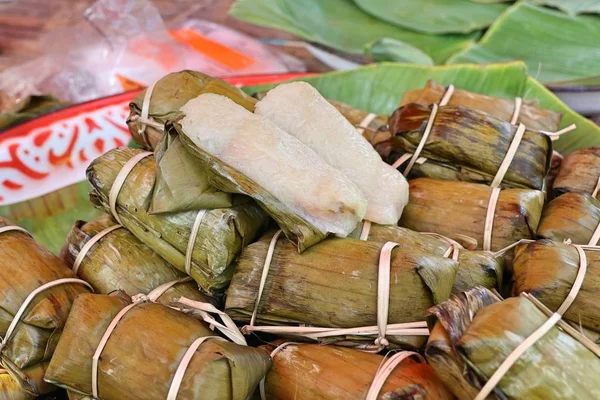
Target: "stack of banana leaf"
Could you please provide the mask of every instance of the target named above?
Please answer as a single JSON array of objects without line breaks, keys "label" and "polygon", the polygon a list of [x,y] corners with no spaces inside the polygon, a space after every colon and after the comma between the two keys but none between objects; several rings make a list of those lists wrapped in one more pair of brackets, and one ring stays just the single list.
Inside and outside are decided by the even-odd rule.
[{"label": "stack of banana leaf", "polygon": [[600,389],[594,376],[600,372],[600,359],[597,347],[574,329],[559,322],[558,326],[550,327],[547,333],[539,338],[522,353],[514,353],[516,360],[504,374],[490,396],[477,397],[480,391],[511,353],[546,322],[552,313],[532,297],[523,295],[503,300],[486,289],[477,288],[454,297],[431,310],[437,319],[427,345],[426,356],[438,376],[459,399],[470,400],[477,398],[502,399],[594,399],[600,397]]},{"label": "stack of banana leaf", "polygon": [[9,229],[14,224],[0,216],[0,229],[4,230],[0,235],[0,299],[2,306],[0,329],[2,340],[0,353],[1,375],[0,398],[28,398],[55,391],[56,387],[44,381],[44,374],[56,347],[75,297],[90,290],[85,283],[75,279],[76,277],[60,260],[38,244],[24,231]]},{"label": "stack of banana leaf", "polygon": [[117,228],[100,237],[83,255],[82,261],[78,260],[89,242],[106,230],[119,225],[110,216],[104,215],[91,222],[77,221],[73,227],[60,254],[61,259],[72,269],[76,266],[78,276],[92,285],[96,293],[109,294],[121,290],[131,297],[140,294],[148,294],[163,285],[173,282],[172,286],[167,288],[157,299],[158,303],[170,304],[176,301],[182,296],[194,300],[204,302],[211,302],[210,298],[200,292],[196,283],[190,279],[186,280],[186,275],[172,266],[148,247],[141,242],[131,233],[123,227]]},{"label": "stack of banana leaf", "polygon": [[[148,400],[169,398],[194,399],[202,398],[235,400],[248,398],[270,367],[270,361],[267,353],[259,349],[232,343],[218,337],[203,323],[179,311],[157,303],[135,303],[127,310],[130,305],[123,297],[91,294],[79,296],[76,300],[45,377],[47,381],[70,390],[74,399],[81,395],[110,400],[141,398]],[[113,329],[109,325],[120,312],[121,318]],[[194,355],[192,360],[184,358],[188,354]],[[96,352],[102,355],[99,359],[94,357]]]},{"label": "stack of banana leaf", "polygon": [[[189,274],[207,294],[223,292],[232,276],[232,263],[244,246],[252,242],[269,223],[268,217],[257,205],[248,198],[240,197],[235,200],[231,207],[206,210],[171,213],[151,214],[147,209],[155,180],[156,163],[153,156],[148,156],[140,161],[127,176],[116,199],[115,211],[123,226],[142,242],[173,266],[181,271],[186,271],[186,255],[191,256]],[[108,152],[96,160],[88,167],[87,175],[93,189],[90,195],[93,203],[111,212],[109,198],[114,182],[126,163],[142,151],[126,148],[118,148]],[[195,239],[188,250],[192,228],[199,212],[204,213]]]}]

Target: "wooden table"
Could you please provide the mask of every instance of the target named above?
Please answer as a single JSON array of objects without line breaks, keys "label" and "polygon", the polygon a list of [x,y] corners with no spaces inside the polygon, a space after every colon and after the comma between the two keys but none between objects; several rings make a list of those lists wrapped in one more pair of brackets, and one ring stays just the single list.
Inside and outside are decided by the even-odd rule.
[{"label": "wooden table", "polygon": [[[72,25],[80,21],[83,11],[95,0],[0,0],[0,70],[19,64],[43,53],[40,40],[46,33],[61,27]],[[229,16],[228,11],[234,0],[152,0],[153,4],[158,8],[169,27],[190,18],[204,19],[223,24],[258,38],[285,39],[290,39],[294,36],[281,31],[248,24]],[[314,58],[305,49],[277,47],[277,49],[282,50],[299,58],[306,63],[308,71],[322,72],[330,69]]]}]

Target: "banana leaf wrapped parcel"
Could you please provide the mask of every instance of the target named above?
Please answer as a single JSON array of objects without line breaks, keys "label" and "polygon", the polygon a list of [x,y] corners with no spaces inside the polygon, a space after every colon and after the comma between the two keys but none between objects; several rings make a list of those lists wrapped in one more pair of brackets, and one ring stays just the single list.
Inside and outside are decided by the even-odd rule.
[{"label": "banana leaf wrapped parcel", "polygon": [[[573,245],[547,240],[540,240],[530,243],[522,243],[515,248],[514,269],[514,291],[515,295],[525,292],[532,294],[552,311],[556,311],[565,300],[575,282],[582,261],[577,250]],[[587,268],[582,285],[573,303],[565,313],[564,318],[572,322],[578,329],[582,327],[600,333],[600,305],[597,300],[600,295],[600,248],[584,248]]]},{"label": "banana leaf wrapped parcel", "polygon": [[5,396],[14,391],[13,381],[20,386],[21,390],[35,396],[57,390],[43,380],[45,369],[55,349],[75,297],[90,290],[86,284],[78,279],[59,259],[32,239],[25,231],[20,231],[7,219],[0,217],[0,244],[0,305],[2,309],[0,316],[0,334],[3,338],[0,353],[0,363],[5,373],[1,375],[6,391],[0,392],[0,397]]},{"label": "banana leaf wrapped parcel", "polygon": [[[516,108],[518,108],[518,118],[514,121],[515,124],[522,123],[531,130],[541,130],[549,132],[554,132],[558,130],[561,119],[561,114],[556,112],[540,108],[535,100],[523,100],[520,106],[517,103],[515,98],[511,100],[490,96],[455,88],[451,94],[447,105],[458,106],[475,109],[486,113],[496,118],[510,122],[515,114]],[[415,89],[407,91],[403,97],[400,106],[404,106],[411,103],[415,103],[424,105],[439,104],[442,99],[449,89],[434,81],[429,80],[423,89]]]},{"label": "banana leaf wrapped parcel", "polygon": [[598,244],[600,232],[600,201],[588,194],[576,192],[568,192],[550,201],[544,208],[537,232],[539,238],[549,239],[561,242],[569,239],[572,243],[584,245],[594,245]]},{"label": "banana leaf wrapped parcel", "polygon": [[[471,400],[476,398],[486,383],[515,349],[548,321],[552,313],[527,296],[512,297],[503,301],[486,289],[477,288],[457,296],[431,309],[438,319],[427,344],[426,357],[440,378],[460,400]],[[600,370],[600,359],[596,345],[585,345],[575,329],[568,329],[560,322],[551,328],[520,355],[496,385],[494,391],[485,399],[579,399],[597,399],[600,395],[600,389],[596,377]]]},{"label": "banana leaf wrapped parcel", "polygon": [[[452,294],[457,294],[478,286],[500,290],[502,284],[505,265],[504,258],[487,251],[475,251],[467,250],[458,242],[437,234],[421,233],[397,226],[372,224],[368,229],[363,226],[355,231],[358,239],[360,233],[364,233],[364,240],[383,242],[392,241],[408,248],[416,248],[434,255],[455,259],[459,263],[453,287]],[[469,246],[477,246],[477,243],[471,242],[467,244],[468,238],[460,238]]]},{"label": "banana leaf wrapped parcel", "polygon": [[[232,263],[244,246],[252,242],[269,223],[269,219],[259,206],[249,199],[241,204],[228,208],[160,214],[151,214],[145,209],[154,183],[155,167],[154,158],[150,155],[140,160],[127,175],[120,190],[115,198],[115,211],[123,226],[132,233],[143,243],[176,268],[189,274],[205,292],[210,294],[221,291],[228,285],[232,271]],[[117,148],[108,152],[90,164],[87,170],[87,177],[93,188],[90,194],[91,201],[111,213],[110,193],[117,178],[127,162],[141,154],[140,150],[128,148]],[[198,227],[196,238],[192,236],[194,226]],[[190,257],[187,267],[186,256]]]},{"label": "banana leaf wrapped parcel", "polygon": [[[380,365],[385,361],[383,356],[342,347],[308,344],[286,343],[273,352],[272,359],[273,365],[266,377],[264,384],[266,399],[277,400],[346,400],[365,399],[375,378],[378,374]],[[415,360],[409,356],[402,361],[385,379],[384,384],[376,398],[384,400],[421,398],[425,399],[450,400],[454,398],[436,376],[430,365]],[[274,346],[265,346],[270,352]]]},{"label": "banana leaf wrapped parcel", "polygon": [[598,187],[600,179],[600,148],[594,147],[577,150],[564,157],[560,170],[554,182],[554,190],[557,196],[569,192],[575,192],[588,194],[594,197],[598,198]]},{"label": "banana leaf wrapped parcel", "polygon": [[[177,116],[181,107],[188,101],[203,93],[213,93],[226,96],[248,110],[253,111],[256,100],[246,94],[240,89],[221,80],[196,71],[185,70],[168,74],[159,80],[150,88],[143,91],[129,104],[130,114],[126,123],[134,139],[138,144],[147,149],[154,149],[164,133],[164,126],[165,122]],[[148,109],[146,117],[142,117],[147,90],[151,90],[150,97],[146,100]]]},{"label": "banana leaf wrapped parcel", "polygon": [[[108,400],[130,400],[143,398],[149,400],[171,398],[181,400],[187,399],[246,400],[270,367],[269,355],[262,350],[229,342],[214,335],[207,325],[184,313],[157,303],[129,303],[124,299],[114,295],[80,295],[76,300],[53,358],[46,374],[46,380],[76,393]],[[93,359],[96,352],[100,355],[98,359],[97,380],[94,379]],[[109,326],[113,321],[118,321],[112,330]],[[98,385],[94,394],[94,381]],[[187,354],[191,359],[183,359]],[[120,319],[114,319],[119,313]]]},{"label": "banana leaf wrapped parcel", "polygon": [[[356,328],[376,325],[378,321],[378,294],[379,260],[383,243],[344,238],[333,238],[325,240],[300,253],[296,251],[293,244],[285,240],[276,240],[268,266],[268,271],[263,271],[274,234],[267,234],[257,242],[245,248],[235,267],[235,272],[226,297],[225,312],[234,320],[252,324],[253,312],[259,324],[294,326],[302,325],[329,328]],[[450,297],[457,268],[457,261],[425,253],[417,249],[400,246],[391,252],[388,324],[410,323],[424,321],[428,308]],[[417,348],[423,344],[422,337],[406,336],[386,336],[390,343]],[[359,344],[373,341],[370,336],[347,338]],[[265,279],[264,288],[260,294],[261,279]],[[254,328],[246,326],[247,332]]]},{"label": "banana leaf wrapped parcel", "polygon": [[224,192],[244,194],[253,198],[278,224],[290,240],[302,251],[332,234],[347,236],[364,217],[367,209],[367,202],[357,187],[340,171],[327,164],[316,152],[265,118],[251,113],[223,96],[205,93],[190,101],[181,109],[186,117],[167,123],[167,132],[180,138],[186,147],[197,159],[196,167],[207,171],[212,186]]},{"label": "banana leaf wrapped parcel", "polygon": [[[417,161],[411,170],[412,177],[424,176],[443,179],[451,179],[490,184],[493,180],[508,152],[518,127],[483,112],[458,106],[439,106],[431,130],[419,155],[428,161],[421,164]],[[502,181],[502,187],[543,189],[544,180],[549,170],[552,156],[552,145],[549,136],[541,132],[527,128],[524,133]],[[423,138],[433,107],[412,103],[397,109],[390,118],[389,127],[392,137],[388,140],[377,145],[380,153],[391,163],[407,153],[414,153]]]},{"label": "banana leaf wrapped parcel", "polygon": [[[203,302],[210,302],[210,298],[199,291],[197,284],[189,278],[186,281],[186,275],[172,266],[139,240],[134,235],[118,224],[106,214],[89,222],[77,221],[72,228],[60,253],[60,258],[77,273],[80,278],[90,283],[96,293],[107,294],[118,291],[122,291],[131,297],[141,293],[147,295],[163,285],[168,285],[156,301],[167,305],[177,301],[181,296]],[[85,249],[89,242],[95,243],[89,249]],[[98,236],[99,240],[95,242],[91,241]],[[114,227],[117,229],[106,232]]]},{"label": "banana leaf wrapped parcel", "polygon": [[[421,178],[410,180],[410,199],[398,225],[420,232],[434,232],[459,241],[461,236],[467,236],[477,240],[479,250],[484,242],[485,224],[492,188],[481,184]],[[530,189],[505,189],[500,192],[496,206],[493,212],[493,222],[491,226],[491,251],[500,250],[522,239],[534,239],[544,205],[544,192]]]},{"label": "banana leaf wrapped parcel", "polygon": [[[0,400],[33,400],[37,397],[33,395],[24,391],[15,379],[14,380],[7,370],[0,369]],[[35,379],[38,380],[43,381],[43,373],[42,376]]]}]

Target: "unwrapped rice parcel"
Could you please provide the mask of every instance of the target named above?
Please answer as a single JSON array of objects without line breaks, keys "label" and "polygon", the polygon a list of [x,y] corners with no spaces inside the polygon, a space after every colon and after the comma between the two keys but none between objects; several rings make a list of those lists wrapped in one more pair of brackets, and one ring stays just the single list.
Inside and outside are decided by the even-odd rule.
[{"label": "unwrapped rice parcel", "polygon": [[322,240],[329,234],[348,235],[366,214],[367,202],[356,186],[344,175],[329,165],[314,151],[264,117],[253,114],[225,97],[213,94],[203,94],[190,101],[180,110],[186,116],[169,124],[169,132],[178,135],[198,160],[198,167],[210,172],[210,183],[218,189],[226,192],[246,194],[255,199],[279,225],[289,239],[296,243],[301,251]]},{"label": "unwrapped rice parcel", "polygon": [[[530,129],[554,132],[558,130],[561,119],[561,114],[553,111],[540,108],[535,100],[524,100],[516,98],[510,100],[486,95],[457,88],[454,88],[447,101],[447,105],[466,107],[484,112],[502,120],[510,122],[514,120],[514,124],[522,123]],[[439,104],[448,92],[448,88],[430,79],[423,89],[415,89],[407,91],[402,98],[401,106],[413,103],[425,105]]]},{"label": "unwrapped rice parcel", "polygon": [[147,149],[154,149],[164,133],[164,126],[165,122],[177,116],[181,107],[188,101],[203,93],[214,93],[228,97],[238,104],[247,109],[253,111],[256,100],[246,94],[240,89],[221,80],[196,71],[185,70],[168,74],[143,91],[129,104],[130,114],[127,120],[127,124],[133,137],[136,142]]},{"label": "unwrapped rice parcel", "polygon": [[[76,393],[108,400],[132,400],[142,398],[146,400],[184,399],[246,400],[270,367],[269,355],[262,350],[232,343],[218,337],[203,323],[181,312],[157,303],[129,303],[121,297],[95,294],[79,296],[76,300],[53,358],[46,374],[46,380]],[[94,354],[99,354],[97,368],[97,381],[94,377]],[[115,320],[114,330],[109,327]]]},{"label": "unwrapped rice parcel", "polygon": [[[479,250],[485,247],[485,236],[488,231],[490,248],[486,250],[496,251],[508,246],[521,239],[533,239],[539,223],[544,201],[544,195],[542,191],[527,189],[501,189],[496,206],[491,208],[489,202],[493,189],[485,185],[466,182],[449,181],[426,178],[419,178],[410,181],[410,200],[402,215],[399,225],[420,232],[434,232],[459,241],[461,236],[466,236],[477,240]],[[490,223],[486,224],[487,215],[493,216]]]},{"label": "unwrapped rice parcel", "polygon": [[[600,387],[596,378],[600,372],[600,349],[562,321],[553,326],[549,325],[548,331],[526,348],[522,354],[514,353],[515,349],[547,322],[552,313],[526,295],[502,300],[485,289],[474,289],[454,297],[432,309],[438,320],[427,345],[426,356],[439,377],[460,400],[507,399],[547,400],[552,399],[590,400],[600,398]],[[503,373],[495,374],[499,367],[512,354],[516,361]],[[489,387],[484,385],[494,377]],[[493,391],[487,396],[487,388]],[[496,377],[502,378],[496,383]]]},{"label": "unwrapped rice parcel", "polygon": [[[380,270],[380,258],[385,244],[348,238],[333,238],[325,240],[299,254],[291,243],[268,234],[255,243],[245,248],[236,265],[234,275],[226,297],[225,312],[234,319],[245,323],[252,322],[252,314],[256,315],[257,324],[296,326],[302,325],[331,328],[355,328],[377,325],[378,320],[378,278],[386,271]],[[451,259],[435,256],[417,249],[399,246],[392,250],[390,261],[389,298],[389,313],[386,317],[389,324],[408,323],[423,321],[430,307],[450,297],[457,268],[457,262]],[[390,343],[419,347],[423,344],[423,336],[419,337],[385,335]],[[374,337],[365,336],[352,338],[355,342],[373,342]],[[261,278],[265,280],[264,290],[260,291]],[[256,329],[246,326],[247,333]],[[265,261],[270,254],[269,261],[265,270]]]},{"label": "unwrapped rice parcel", "polygon": [[[407,153],[413,154],[423,139],[432,111],[437,110],[429,134],[409,176],[424,176],[443,179],[453,179],[490,184],[501,166],[517,133],[518,127],[480,111],[458,106],[445,106],[435,107],[411,103],[397,109],[390,118],[389,129],[393,136],[389,141],[379,143],[377,148],[386,148],[388,163]],[[549,170],[552,156],[552,146],[550,138],[545,134],[527,127],[526,128],[501,183],[502,187],[542,189],[545,178]],[[419,158],[428,159],[422,164],[424,171],[419,173]],[[408,165],[403,164],[400,169],[404,174]],[[428,166],[433,162],[436,166]]]},{"label": "unwrapped rice parcel", "polygon": [[550,239],[561,242],[569,239],[572,243],[584,245],[597,245],[600,239],[600,201],[588,194],[575,192],[570,192],[559,196],[551,201],[545,206],[537,232],[538,238]]},{"label": "unwrapped rice parcel", "polygon": [[[93,188],[90,194],[93,203],[103,208],[146,245],[180,271],[184,271],[193,278],[204,291],[210,293],[222,291],[227,285],[231,277],[232,270],[231,265],[244,246],[252,242],[269,223],[269,219],[260,207],[249,199],[241,204],[228,208],[159,214],[150,214],[146,208],[146,201],[149,197],[154,183],[155,163],[153,156],[137,149],[125,148],[117,148],[108,152],[91,163],[87,170],[87,177]],[[123,183],[119,190],[112,190],[119,182]],[[111,209],[111,191],[114,202],[114,213]],[[131,160],[138,161],[134,164],[127,164]],[[125,168],[126,164],[131,167],[129,171]],[[117,179],[119,175],[124,180]]]},{"label": "unwrapped rice parcel", "polygon": [[551,310],[556,311],[566,299],[575,284],[576,278],[582,267],[582,262],[586,264],[583,268],[586,269],[581,288],[576,295],[573,303],[565,313],[564,318],[572,322],[578,327],[586,328],[596,332],[600,332],[600,305],[598,301],[600,294],[600,248],[583,248],[586,260],[582,260],[578,251],[573,245],[547,240],[539,240],[534,242],[520,244],[515,248],[514,267],[514,289],[515,295],[524,292],[532,294]]},{"label": "unwrapped rice parcel", "polygon": [[[400,364],[387,373],[378,369],[386,361],[383,356],[342,347],[308,344],[286,343],[275,348],[271,346],[263,346],[272,353],[273,365],[266,377],[264,386],[266,399],[275,400],[345,400],[366,399],[368,394],[374,395],[373,399],[387,400],[402,399],[415,399],[450,400],[454,398],[436,376],[430,365],[425,364],[420,355],[408,352],[395,353],[403,359]],[[372,387],[376,377],[381,378],[384,382],[379,391]]]},{"label": "unwrapped rice parcel", "polygon": [[[503,258],[488,251],[473,251],[467,250],[458,242],[437,234],[421,233],[397,226],[373,224],[368,228],[363,224],[357,233],[364,240],[383,242],[391,241],[398,243],[405,248],[415,248],[431,254],[454,259],[458,262],[458,268],[452,290],[452,294],[457,294],[477,286],[481,286],[491,289],[501,289],[505,263]],[[469,243],[470,246],[476,246],[478,243]],[[462,240],[467,238],[458,238]]]},{"label": "unwrapped rice parcel", "polygon": [[577,150],[564,157],[558,174],[554,182],[554,191],[558,196],[568,192],[575,192],[587,194],[597,198],[600,187],[600,148],[594,147]]},{"label": "unwrapped rice parcel", "polygon": [[380,224],[396,224],[408,199],[408,185],[404,177],[394,168],[385,163],[373,148],[335,107],[328,102],[314,87],[304,82],[294,82],[280,85],[269,91],[265,97],[256,105],[255,114],[265,117],[312,149],[334,168],[340,171],[356,185],[368,202],[365,219]]},{"label": "unwrapped rice parcel", "polygon": [[0,348],[0,363],[4,374],[0,375],[3,384],[0,388],[0,398],[14,392],[15,396],[26,396],[16,389],[15,383],[24,391],[35,396],[57,389],[43,380],[45,370],[59,339],[75,298],[80,294],[91,290],[87,284],[79,279],[55,256],[32,239],[26,231],[13,225],[9,220],[0,216],[0,306],[2,310],[0,314],[0,335],[3,339]]},{"label": "unwrapped rice parcel", "polygon": [[210,298],[199,291],[197,283],[172,266],[123,227],[119,225],[106,214],[89,222],[77,221],[70,231],[66,241],[61,250],[60,257],[80,278],[91,284],[96,293],[107,294],[121,290],[130,296],[153,293],[158,296],[156,301],[167,305],[178,300],[182,296],[196,301],[209,302]]}]

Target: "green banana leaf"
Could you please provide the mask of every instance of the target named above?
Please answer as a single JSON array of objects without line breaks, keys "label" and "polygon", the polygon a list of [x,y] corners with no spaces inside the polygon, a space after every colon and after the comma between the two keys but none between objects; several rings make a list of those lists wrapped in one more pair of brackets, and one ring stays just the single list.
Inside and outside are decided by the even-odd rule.
[{"label": "green banana leaf", "polygon": [[314,0],[308,1],[286,0],[237,0],[229,11],[231,15],[250,23],[280,29],[296,35],[308,41],[320,43],[341,51],[354,54],[362,54],[367,44],[382,38],[391,38],[424,51],[439,65],[452,55],[465,48],[479,37],[478,33],[466,35],[432,35],[413,31],[389,24],[364,12],[350,0]]},{"label": "green banana leaf", "polygon": [[[357,108],[380,114],[391,114],[398,106],[405,92],[412,89],[421,88],[431,79],[443,85],[453,84],[458,88],[488,95],[511,99],[518,96],[528,100],[539,100],[539,107],[563,113],[560,129],[575,123],[578,129],[564,135],[557,141],[553,143],[554,149],[561,153],[566,154],[578,149],[593,146],[600,146],[600,127],[573,111],[546,88],[532,77],[528,77],[526,65],[521,62],[512,62],[486,65],[467,64],[463,65],[451,65],[430,67],[410,64],[392,63],[375,64],[347,71],[340,71],[299,79],[309,82],[321,92],[326,98],[346,103]],[[245,88],[246,92],[253,93],[267,90],[275,85],[260,85]]]},{"label": "green banana leaf", "polygon": [[430,56],[419,49],[415,47],[394,39],[388,38],[384,38],[373,41],[365,46],[365,55],[370,59],[376,62],[383,61],[393,61],[411,63],[430,66],[435,64],[434,63]]},{"label": "green banana leaf", "polygon": [[376,17],[400,27],[431,34],[459,33],[467,33],[488,27],[504,12],[508,5],[502,4],[487,4],[475,3],[469,0],[383,0],[353,0],[357,5],[366,12]]},{"label": "green banana leaf", "polygon": [[600,1],[596,0],[523,0],[533,4],[539,5],[543,5],[557,8],[570,15],[575,15],[585,13],[600,13]]},{"label": "green banana leaf", "polygon": [[517,3],[498,18],[480,41],[450,58],[447,63],[487,63],[514,60],[522,60],[528,64],[531,74],[544,83],[571,80],[597,76],[600,69],[600,19],[595,16],[569,16],[562,12],[524,3]]}]

